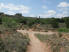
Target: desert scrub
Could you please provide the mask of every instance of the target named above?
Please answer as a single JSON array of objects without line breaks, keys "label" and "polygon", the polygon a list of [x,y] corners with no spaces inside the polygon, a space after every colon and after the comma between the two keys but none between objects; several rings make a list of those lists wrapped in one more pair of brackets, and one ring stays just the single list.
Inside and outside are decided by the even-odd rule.
[{"label": "desert scrub", "polygon": [[[29,41],[30,41],[28,37],[28,35],[24,35],[18,32],[14,31],[10,32],[12,31],[8,31],[8,33],[5,32],[5,30],[2,34],[3,39],[2,37],[3,44],[6,45],[4,47],[5,49],[3,50],[8,50],[4,52],[26,52],[27,48],[28,44],[29,46]],[[0,52],[1,52],[1,51],[0,50]]]},{"label": "desert scrub", "polygon": [[67,32],[65,33],[69,32],[69,29],[65,28],[60,28],[59,27],[58,32]]},{"label": "desert scrub", "polygon": [[39,34],[35,34],[36,37],[40,40],[44,42],[46,41],[46,40],[49,36],[50,35],[45,35]]},{"label": "desert scrub", "polygon": [[4,43],[0,37],[0,52],[4,52],[5,47]]},{"label": "desert scrub", "polygon": [[64,48],[64,52],[65,52],[69,51],[68,49],[69,47],[69,40],[65,39],[67,38],[62,37],[62,34],[58,35],[60,34],[47,35],[37,34],[35,36],[42,41],[48,43],[51,47],[52,52],[60,52],[60,48]]}]

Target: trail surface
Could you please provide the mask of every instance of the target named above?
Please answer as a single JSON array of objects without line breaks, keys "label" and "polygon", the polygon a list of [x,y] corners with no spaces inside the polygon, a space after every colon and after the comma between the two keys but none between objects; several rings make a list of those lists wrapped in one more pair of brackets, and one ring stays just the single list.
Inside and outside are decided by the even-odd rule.
[{"label": "trail surface", "polygon": [[51,32],[47,32],[49,33],[43,32],[37,32],[33,31],[21,30],[17,30],[23,34],[28,33],[29,37],[31,41],[30,42],[30,46],[29,44],[27,52],[51,52],[49,48],[50,47],[40,41],[37,37],[36,38],[34,34],[36,33],[45,34],[54,34]]}]

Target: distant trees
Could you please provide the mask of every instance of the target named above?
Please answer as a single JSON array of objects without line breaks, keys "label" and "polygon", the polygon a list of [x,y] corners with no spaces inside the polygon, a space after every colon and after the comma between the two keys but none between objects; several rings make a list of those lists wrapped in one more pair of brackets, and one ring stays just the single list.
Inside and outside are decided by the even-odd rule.
[{"label": "distant trees", "polygon": [[0,16],[5,14],[1,12],[0,11]]},{"label": "distant trees", "polygon": [[2,18],[0,18],[0,24],[2,24]]},{"label": "distant trees", "polygon": [[21,13],[17,13],[16,12],[15,17],[22,17],[22,14]]},{"label": "distant trees", "polygon": [[59,27],[58,23],[59,24],[57,20],[54,18],[51,19],[51,24],[53,28],[58,28]]},{"label": "distant trees", "polygon": [[5,14],[1,12],[0,15],[0,24],[2,24],[2,16]]},{"label": "distant trees", "polygon": [[3,17],[2,20],[2,24],[6,27],[10,28],[15,29],[17,28],[19,23],[18,23],[16,19],[8,17]]},{"label": "distant trees", "polygon": [[[14,25],[15,27],[15,24],[20,23],[24,24],[25,25],[32,26],[34,24],[44,24],[44,25],[48,24],[46,25],[51,24],[53,28],[58,28],[59,27],[59,23],[65,23],[67,28],[69,28],[69,17],[57,18],[40,18],[40,15],[39,18],[35,17],[36,18],[28,17],[21,16],[23,15],[20,13],[15,13],[17,14],[10,16],[12,15],[7,15],[3,13],[0,13],[0,25],[2,22],[3,21],[6,26],[8,22],[8,26],[12,27],[10,26]],[[1,19],[2,19],[2,20],[1,21]]]},{"label": "distant trees", "polygon": [[65,23],[67,28],[69,28],[69,17],[65,17],[67,18],[64,18]]}]

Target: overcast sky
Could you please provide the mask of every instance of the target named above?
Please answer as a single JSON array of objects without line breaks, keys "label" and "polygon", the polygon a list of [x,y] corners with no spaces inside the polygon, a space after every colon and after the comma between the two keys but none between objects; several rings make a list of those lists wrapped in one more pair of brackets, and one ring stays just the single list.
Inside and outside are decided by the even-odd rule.
[{"label": "overcast sky", "polygon": [[7,14],[14,15],[16,13],[22,13],[24,17],[25,16],[32,16],[32,17],[36,16],[40,16],[44,18],[49,17],[60,17],[69,16],[69,0],[0,0],[0,12],[3,12]]}]

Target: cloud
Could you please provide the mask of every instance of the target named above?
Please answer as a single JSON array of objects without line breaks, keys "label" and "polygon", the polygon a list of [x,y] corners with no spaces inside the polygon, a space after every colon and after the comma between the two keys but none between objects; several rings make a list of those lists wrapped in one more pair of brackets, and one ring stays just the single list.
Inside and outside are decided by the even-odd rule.
[{"label": "cloud", "polygon": [[4,13],[8,14],[13,15],[16,13],[12,11],[8,11]]},{"label": "cloud", "polygon": [[69,3],[65,2],[60,2],[62,3],[59,3],[58,7],[69,7]]},{"label": "cloud", "polygon": [[59,13],[57,13],[56,17],[62,17],[69,16],[69,3],[65,2],[62,2],[57,5]]},{"label": "cloud", "polygon": [[4,13],[10,14],[14,13],[13,14],[16,12],[19,13],[17,12],[24,14],[26,14],[30,12],[30,8],[26,6],[22,5],[18,5],[10,4],[11,3],[8,4],[0,3],[0,11],[3,11],[3,9],[7,11],[7,12]]},{"label": "cloud", "polygon": [[43,9],[47,9],[47,6],[43,5],[42,7]]},{"label": "cloud", "polygon": [[48,13],[49,15],[53,15],[57,13],[56,12],[55,10],[49,10]]},{"label": "cloud", "polygon": [[62,13],[57,13],[56,17],[60,18],[63,17],[69,16],[69,12],[67,11],[62,11]]},{"label": "cloud", "polygon": [[56,12],[55,10],[48,10],[47,13],[41,14],[38,15],[45,18],[48,17],[55,17],[53,16],[57,13]]},{"label": "cloud", "polygon": [[1,10],[4,4],[2,3],[0,3],[0,10]]},{"label": "cloud", "polygon": [[32,15],[28,15],[31,17],[37,17],[33,14],[30,14]]}]

